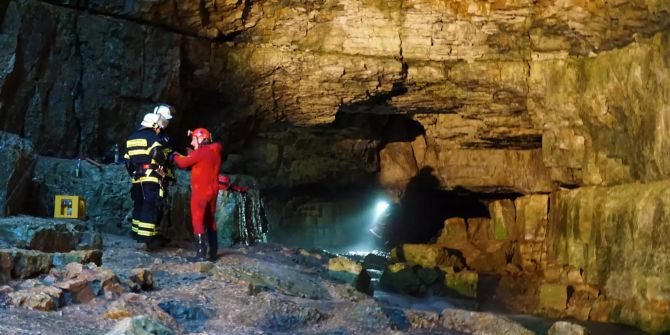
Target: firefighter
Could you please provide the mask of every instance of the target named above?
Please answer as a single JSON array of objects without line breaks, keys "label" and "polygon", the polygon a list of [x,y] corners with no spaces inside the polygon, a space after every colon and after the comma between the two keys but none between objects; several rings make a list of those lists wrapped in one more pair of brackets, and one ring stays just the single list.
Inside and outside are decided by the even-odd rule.
[{"label": "firefighter", "polygon": [[[176,179],[175,168],[171,161],[167,161],[163,168],[164,175],[161,184],[164,194],[160,202],[160,209],[158,219],[160,229],[164,237],[167,235],[170,224],[170,206],[166,206],[170,196],[169,191],[170,186],[176,183]],[[158,124],[161,129],[160,133],[158,134],[163,150],[164,157],[169,157],[174,151],[169,137],[166,133],[166,130],[175,113],[175,108],[169,104],[160,103],[155,106],[152,113],[160,115],[161,117]]]},{"label": "firefighter", "polygon": [[217,256],[218,242],[214,217],[218,192],[218,177],[221,164],[221,158],[222,144],[212,141],[211,133],[206,128],[199,128],[187,133],[191,138],[191,146],[195,149],[184,156],[173,154],[171,159],[177,167],[182,169],[191,168],[191,183],[192,191],[190,207],[191,205],[192,226],[195,239],[196,251],[195,261],[202,261],[206,259],[215,260]]},{"label": "firefighter", "polygon": [[162,243],[158,219],[160,211],[160,203],[163,196],[162,182],[163,178],[163,167],[166,161],[159,135],[161,130],[160,125],[162,117],[160,114],[148,113],[144,117],[140,128],[127,137],[125,152],[126,166],[132,180],[131,195],[134,205],[132,215],[132,230],[136,239],[139,243],[140,248],[151,250],[158,248]]},{"label": "firefighter", "polygon": [[[161,116],[159,120],[158,124],[162,131],[158,135],[159,139],[160,139],[165,157],[170,157],[173,151],[174,151],[171,144],[170,137],[166,134],[166,130],[172,118],[175,111],[174,107],[166,104],[159,104],[153,108],[153,113]],[[164,167],[164,174],[165,172],[164,181],[165,182],[164,186],[168,186],[167,182],[175,182],[174,167],[170,164],[166,164]]]}]

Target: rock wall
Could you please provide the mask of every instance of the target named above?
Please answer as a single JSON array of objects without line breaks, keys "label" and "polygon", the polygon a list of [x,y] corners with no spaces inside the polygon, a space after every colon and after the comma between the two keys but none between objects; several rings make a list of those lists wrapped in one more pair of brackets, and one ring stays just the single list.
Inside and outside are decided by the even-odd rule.
[{"label": "rock wall", "polygon": [[20,212],[28,198],[30,178],[34,168],[35,154],[31,141],[25,141],[16,135],[0,131],[0,151],[3,163],[0,167],[0,217],[10,215],[15,215]]},{"label": "rock wall", "polygon": [[129,195],[130,185],[127,172],[123,165],[106,165],[101,168],[95,166],[83,159],[80,164],[80,176],[76,178],[75,173],[77,160],[55,158],[43,156],[38,156],[33,176],[30,196],[34,200],[23,210],[32,215],[42,217],[54,217],[54,203],[56,195],[75,195],[84,198],[86,202],[86,218],[99,229],[106,232],[122,233],[126,231],[130,225],[130,212],[132,208],[132,201]]},{"label": "rock wall", "polygon": [[545,163],[551,170],[552,179],[564,184],[581,185],[612,185],[637,181],[650,181],[668,178],[670,167],[666,153],[670,145],[668,137],[668,127],[670,92],[667,77],[670,66],[668,59],[670,36],[666,31],[649,38],[642,38],[623,48],[602,53],[592,58],[567,58],[535,62],[531,69],[529,81],[531,89],[529,105],[541,115],[539,119],[545,130],[543,138],[543,154]]},{"label": "rock wall", "polygon": [[83,153],[98,157],[114,143],[118,143],[137,125],[143,111],[148,111],[151,101],[166,99],[174,89],[178,89],[179,35],[166,33],[154,27],[98,15],[92,15],[36,1],[10,1],[4,13],[0,42],[2,53],[3,75],[0,80],[2,106],[0,110],[1,128],[21,135],[33,141],[38,153],[70,157]]},{"label": "rock wall", "polygon": [[[669,182],[665,180],[651,183],[630,184],[608,187],[591,187],[558,191],[552,198],[552,218],[548,235],[548,261],[566,265],[579,270],[586,284],[598,287],[609,300],[607,309],[609,321],[636,325],[648,331],[657,332],[670,329],[670,283],[666,280],[670,274],[669,258],[670,244],[668,235],[670,200],[668,190]],[[596,304],[591,310],[592,316],[599,313]]]},{"label": "rock wall", "polygon": [[[2,10],[0,101],[1,128],[33,140],[37,153],[71,157],[79,153],[100,157],[134,128],[143,113],[159,100],[175,104],[180,112],[172,124],[176,140],[185,145],[182,129],[207,124],[233,152],[257,154],[246,157],[251,170],[293,186],[355,173],[354,183],[376,171],[411,180],[414,166],[431,166],[444,188],[465,187],[480,190],[511,190],[521,192],[549,192],[553,181],[563,184],[595,184],[664,177],[667,168],[654,166],[663,142],[642,129],[661,117],[667,90],[663,84],[665,33],[670,22],[669,5],[658,1],[633,0],[616,2],[487,1],[473,0],[451,3],[427,0],[388,1],[240,2],[213,2],[55,1],[13,0]],[[361,130],[355,122],[338,125],[337,121],[351,115],[401,115],[420,124],[422,138],[400,139],[379,132],[387,125],[383,118],[372,121],[373,131]],[[396,141],[406,144],[386,147],[389,156],[407,156],[405,166],[360,164],[347,159],[314,169],[311,156],[341,152],[368,157]],[[355,139],[354,150],[326,149],[327,144],[294,151],[296,142],[280,135],[287,129],[308,138],[322,137],[326,143],[333,137]],[[627,153],[605,148],[614,134],[616,148],[635,143]],[[651,152],[643,161],[634,159],[640,148]],[[402,189],[403,183],[388,181],[387,186]],[[308,162],[294,166],[281,163],[295,160]],[[657,110],[635,117],[636,110]],[[646,60],[636,68],[631,61]],[[407,152],[409,142],[415,154]]]},{"label": "rock wall", "polygon": [[[664,244],[653,239],[670,225],[665,218],[660,188],[670,174],[668,128],[670,92],[668,84],[670,32],[670,2],[651,0],[588,1],[472,0],[446,2],[433,0],[241,1],[62,1],[12,0],[0,6],[0,129],[31,139],[36,153],[70,158],[80,154],[101,158],[113,143],[119,144],[156,101],[172,102],[179,111],[170,128],[178,144],[184,145],[183,129],[207,125],[241,161],[236,172],[254,174],[264,189],[299,193],[306,189],[378,184],[399,194],[418,176],[428,171],[442,190],[468,189],[475,192],[522,194],[512,205],[525,221],[506,231],[511,202],[491,206],[501,214],[491,214],[495,234],[518,241],[517,266],[545,271],[561,265],[582,270],[586,282],[608,292],[608,297],[636,304],[636,309],[623,306],[620,321],[653,329],[667,329],[642,315],[667,311],[667,287],[656,279],[666,276],[662,259]],[[542,286],[540,304],[554,308],[553,292],[563,291],[560,286]],[[522,199],[544,199],[551,193],[551,204],[543,214],[540,202]],[[603,265],[621,257],[626,267]],[[546,285],[569,285],[553,278]],[[624,202],[624,194],[636,200]],[[617,195],[608,200],[602,194]]]}]

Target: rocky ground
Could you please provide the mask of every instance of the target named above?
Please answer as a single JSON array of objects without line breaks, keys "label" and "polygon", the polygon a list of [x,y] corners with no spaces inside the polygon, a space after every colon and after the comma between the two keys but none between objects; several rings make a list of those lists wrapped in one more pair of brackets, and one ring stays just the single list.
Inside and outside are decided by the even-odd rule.
[{"label": "rocky ground", "polygon": [[[246,248],[223,249],[217,262],[192,263],[187,260],[191,252],[178,248],[168,248],[152,253],[136,249],[132,239],[114,235],[106,235],[102,268],[112,269],[122,280],[136,268],[148,268],[152,275],[153,287],[119,294],[98,296],[86,303],[68,303],[54,311],[42,312],[13,306],[10,296],[37,284],[25,285],[33,280],[11,282],[0,292],[0,334],[99,334],[108,332],[129,316],[146,316],[144,328],[163,330],[154,333],[245,334],[291,333],[314,334],[366,334],[398,332],[416,334],[461,334],[442,325],[439,313],[404,310],[383,305],[366,295],[355,291],[350,285],[329,279],[323,256],[280,246],[262,245]],[[68,270],[52,270],[50,276],[59,276]],[[41,275],[37,279],[44,283],[49,283],[49,275]],[[121,333],[135,333],[136,329]]]},{"label": "rocky ground", "polygon": [[[192,254],[189,250],[171,247],[150,253],[136,248],[134,241],[128,237],[106,234],[104,238],[104,253],[101,267],[72,263],[32,279],[11,281],[0,289],[0,334],[290,334],[534,334],[530,330],[497,314],[472,312],[454,308],[442,300],[423,300],[380,292],[373,297],[357,291],[350,284],[338,281],[326,266],[333,255],[267,244],[222,249],[216,262],[191,263],[188,259]],[[543,334],[553,321],[523,316],[516,316],[511,318]],[[55,296],[48,288],[63,289],[56,304],[44,304],[43,294]],[[593,334],[620,333],[624,329],[590,327]],[[570,328],[580,326],[564,323],[564,330],[550,334],[582,334]]]}]

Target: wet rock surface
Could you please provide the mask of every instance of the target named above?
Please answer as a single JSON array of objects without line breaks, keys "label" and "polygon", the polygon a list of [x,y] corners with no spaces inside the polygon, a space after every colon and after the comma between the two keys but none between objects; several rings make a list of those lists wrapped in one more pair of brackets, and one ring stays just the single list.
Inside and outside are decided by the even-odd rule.
[{"label": "wet rock surface", "polygon": [[[0,316],[3,320],[0,332],[22,334],[48,333],[53,334],[80,334],[123,333],[129,329],[155,329],[161,332],[235,334],[282,333],[318,334],[325,333],[360,334],[386,334],[394,332],[414,334],[461,334],[461,332],[442,325],[441,318],[434,314],[386,305],[354,289],[351,285],[327,278],[326,257],[319,259],[311,254],[275,245],[261,245],[223,249],[217,262],[191,263],[186,259],[191,253],[182,249],[163,249],[151,254],[135,249],[132,240],[114,235],[105,235],[105,251],[102,267],[71,264],[64,269],[54,269],[49,273],[27,281],[12,281],[0,292]],[[153,286],[136,285],[140,276],[145,284],[152,278]],[[43,306],[50,308],[51,312],[40,312]]]}]

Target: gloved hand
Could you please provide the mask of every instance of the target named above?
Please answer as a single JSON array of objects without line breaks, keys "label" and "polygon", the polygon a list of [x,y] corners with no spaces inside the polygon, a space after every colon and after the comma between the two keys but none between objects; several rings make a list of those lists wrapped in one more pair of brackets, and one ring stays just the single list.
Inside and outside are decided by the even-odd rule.
[{"label": "gloved hand", "polygon": [[179,154],[177,152],[173,152],[168,156],[167,161],[168,165],[174,165],[174,157]]}]

